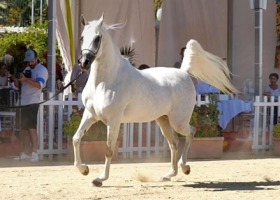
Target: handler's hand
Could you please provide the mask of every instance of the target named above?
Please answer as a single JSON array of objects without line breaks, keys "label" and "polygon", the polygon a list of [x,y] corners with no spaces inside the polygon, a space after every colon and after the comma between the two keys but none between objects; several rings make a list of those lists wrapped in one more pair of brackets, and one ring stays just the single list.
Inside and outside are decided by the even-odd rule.
[{"label": "handler's hand", "polygon": [[28,78],[25,77],[24,74],[20,74],[20,78],[18,80],[21,82],[25,82]]}]

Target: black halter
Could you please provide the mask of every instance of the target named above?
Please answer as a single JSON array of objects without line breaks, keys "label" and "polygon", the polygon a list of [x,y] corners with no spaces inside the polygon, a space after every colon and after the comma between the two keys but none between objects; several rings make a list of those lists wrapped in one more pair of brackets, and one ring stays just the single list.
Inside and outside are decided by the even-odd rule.
[{"label": "black halter", "polygon": [[98,52],[98,51],[95,53],[89,49],[83,49],[80,54],[78,61],[79,64],[81,64],[81,60],[83,55],[84,50],[85,51],[89,52],[90,56],[89,54],[88,59],[94,60]]},{"label": "black halter", "polygon": [[97,44],[95,40],[94,43],[96,43],[95,46],[96,46],[95,51],[93,51],[89,49],[82,49],[81,52],[80,56],[78,60],[79,65],[80,63],[81,58],[82,60],[83,52],[86,51],[91,55],[86,56],[88,57],[86,58],[93,61],[96,57],[97,53],[98,54],[101,44],[102,38],[102,34],[101,36],[100,34],[99,39]]}]

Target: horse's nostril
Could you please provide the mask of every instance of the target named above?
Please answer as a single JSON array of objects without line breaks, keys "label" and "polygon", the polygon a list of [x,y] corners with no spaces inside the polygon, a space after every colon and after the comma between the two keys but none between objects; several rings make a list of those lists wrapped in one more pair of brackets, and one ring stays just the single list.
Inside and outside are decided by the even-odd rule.
[{"label": "horse's nostril", "polygon": [[88,65],[89,64],[89,60],[87,58],[84,63],[86,64],[84,65]]}]

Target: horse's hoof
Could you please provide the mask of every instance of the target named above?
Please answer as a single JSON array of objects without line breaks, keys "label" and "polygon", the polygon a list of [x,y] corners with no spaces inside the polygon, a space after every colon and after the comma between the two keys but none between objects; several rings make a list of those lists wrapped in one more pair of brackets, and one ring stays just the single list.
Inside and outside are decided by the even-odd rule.
[{"label": "horse's hoof", "polygon": [[84,174],[85,176],[89,174],[89,169],[87,165],[83,172],[81,172],[83,176]]},{"label": "horse's hoof", "polygon": [[97,178],[98,179],[96,179],[92,181],[93,185],[97,187],[101,187],[102,185],[102,181]]},{"label": "horse's hoof", "polygon": [[191,171],[191,170],[189,165],[187,165],[183,167],[182,165],[182,170],[185,175],[189,175]]},{"label": "horse's hoof", "polygon": [[171,181],[171,178],[166,177],[162,177],[161,180],[163,182]]}]

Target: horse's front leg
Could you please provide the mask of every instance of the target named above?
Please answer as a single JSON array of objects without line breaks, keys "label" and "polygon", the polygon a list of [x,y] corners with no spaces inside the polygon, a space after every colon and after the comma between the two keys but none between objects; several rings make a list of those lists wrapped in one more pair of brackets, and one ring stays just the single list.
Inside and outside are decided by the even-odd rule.
[{"label": "horse's front leg", "polygon": [[85,109],[83,116],[78,129],[73,137],[73,141],[74,157],[74,166],[76,166],[83,175],[88,175],[89,171],[88,166],[82,163],[80,155],[80,143],[83,136],[86,132],[91,126],[95,121],[91,114]]},{"label": "horse's front leg", "polygon": [[108,123],[107,128],[107,141],[105,157],[105,164],[104,169],[101,175],[92,182],[95,186],[99,187],[102,186],[102,182],[108,179],[109,177],[110,168],[111,160],[113,156],[116,145],[117,140],[119,133],[120,123],[117,123],[113,125],[110,125],[110,123]]}]

